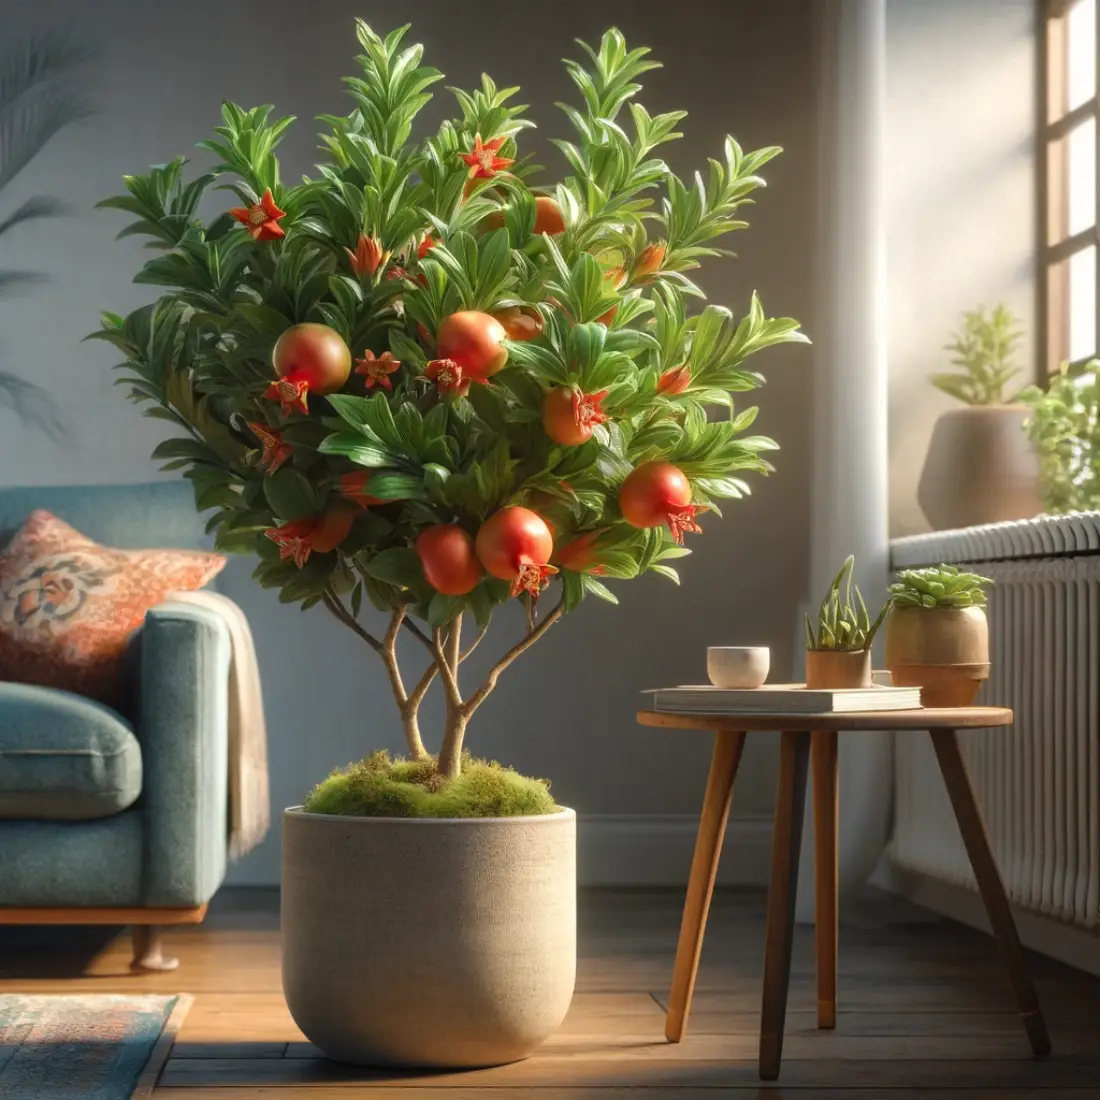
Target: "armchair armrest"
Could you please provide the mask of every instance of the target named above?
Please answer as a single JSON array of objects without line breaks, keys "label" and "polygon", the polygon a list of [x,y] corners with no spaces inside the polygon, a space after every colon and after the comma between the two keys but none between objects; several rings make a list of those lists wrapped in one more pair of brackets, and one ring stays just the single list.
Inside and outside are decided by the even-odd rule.
[{"label": "armchair armrest", "polygon": [[138,662],[136,731],[143,750],[143,900],[148,907],[195,906],[207,902],[223,880],[226,864],[228,746],[228,676],[230,645],[227,627],[218,615],[195,605],[165,603],[149,611],[136,638]]}]

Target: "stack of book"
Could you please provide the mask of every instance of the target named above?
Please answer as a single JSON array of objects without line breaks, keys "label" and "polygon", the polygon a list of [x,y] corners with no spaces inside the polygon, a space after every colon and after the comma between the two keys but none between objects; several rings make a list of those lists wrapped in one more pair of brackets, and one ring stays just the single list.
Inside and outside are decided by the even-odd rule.
[{"label": "stack of book", "polygon": [[892,687],[878,686],[849,689],[810,689],[798,684],[766,684],[757,689],[726,689],[708,685],[689,685],[648,691],[655,711],[706,714],[836,714],[921,709],[920,687]]}]

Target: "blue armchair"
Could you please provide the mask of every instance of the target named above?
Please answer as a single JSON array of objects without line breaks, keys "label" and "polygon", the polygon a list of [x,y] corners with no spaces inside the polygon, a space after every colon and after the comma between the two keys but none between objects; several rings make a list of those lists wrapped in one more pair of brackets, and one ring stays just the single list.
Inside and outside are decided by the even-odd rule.
[{"label": "blue armchair", "polygon": [[[227,676],[230,654],[228,630],[219,617],[189,604],[164,604],[149,612],[131,647],[132,703],[125,714],[88,699],[53,689],[0,681],[0,923],[133,924],[134,969],[168,969],[175,963],[160,954],[160,925],[201,922],[208,902],[224,879],[227,854]],[[0,547],[5,545],[32,509],[44,507],[99,543],[126,548],[157,547],[197,548],[203,544],[203,523],[194,508],[190,484],[183,481],[133,485],[0,489]]]}]

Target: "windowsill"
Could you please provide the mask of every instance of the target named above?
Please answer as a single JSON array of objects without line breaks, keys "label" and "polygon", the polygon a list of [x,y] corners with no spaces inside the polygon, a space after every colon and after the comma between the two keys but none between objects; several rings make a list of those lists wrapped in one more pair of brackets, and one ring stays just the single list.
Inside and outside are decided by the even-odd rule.
[{"label": "windowsill", "polygon": [[1005,522],[903,537],[890,540],[891,568],[898,569],[941,563],[972,563],[1100,554],[1100,511],[1063,515],[1041,515],[1031,519]]}]

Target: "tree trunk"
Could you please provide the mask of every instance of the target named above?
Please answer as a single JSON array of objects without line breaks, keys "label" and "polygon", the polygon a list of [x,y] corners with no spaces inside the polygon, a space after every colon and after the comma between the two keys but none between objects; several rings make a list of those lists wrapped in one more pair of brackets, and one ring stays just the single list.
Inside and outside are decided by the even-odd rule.
[{"label": "tree trunk", "polygon": [[429,755],[423,743],[419,727],[418,716],[419,700],[412,700],[404,706],[400,708],[403,728],[410,756],[414,760],[425,760]]},{"label": "tree trunk", "polygon": [[438,771],[448,779],[455,779],[460,775],[461,757],[468,717],[448,703],[443,743],[438,759]]}]

